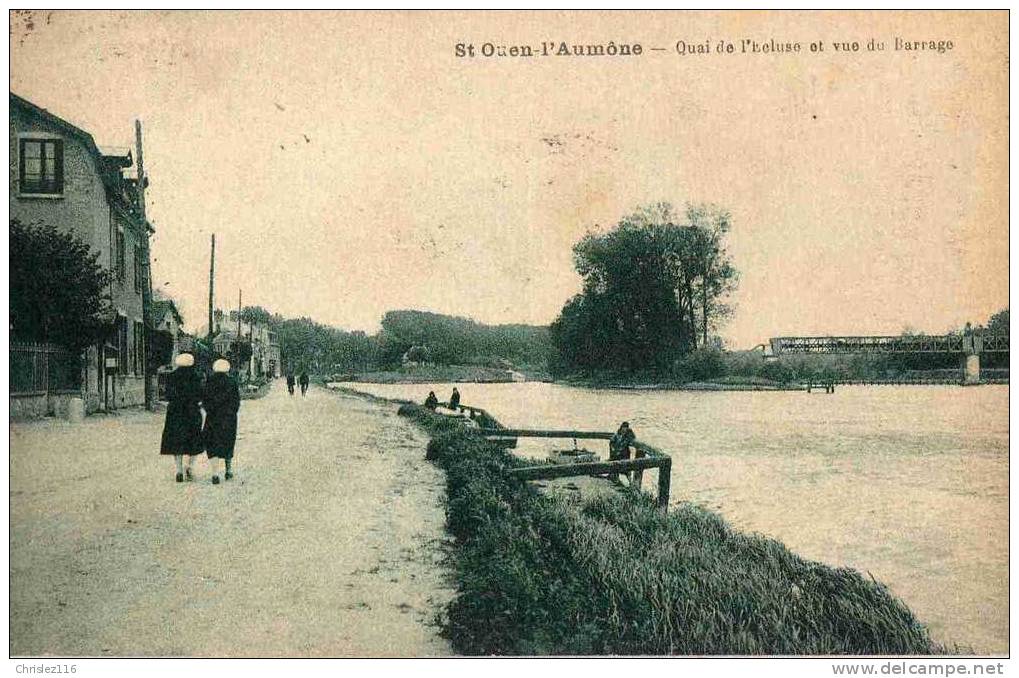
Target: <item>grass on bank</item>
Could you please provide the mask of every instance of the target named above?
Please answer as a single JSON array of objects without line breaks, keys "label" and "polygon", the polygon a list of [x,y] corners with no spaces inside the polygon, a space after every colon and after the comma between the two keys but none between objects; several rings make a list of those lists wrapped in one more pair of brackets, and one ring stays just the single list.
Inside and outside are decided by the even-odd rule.
[{"label": "grass on bank", "polygon": [[459,422],[406,403],[399,410],[432,433],[427,454],[446,470],[448,486],[447,526],[456,539],[455,565],[458,596],[449,607],[446,631],[456,651],[464,655],[629,654],[929,654],[943,652],[909,610],[882,585],[851,570],[803,560],[772,539],[736,532],[714,513],[684,503],[666,515],[660,514],[650,496],[633,492],[586,501],[539,493],[533,486],[504,474],[505,469],[524,462],[473,434]]}]

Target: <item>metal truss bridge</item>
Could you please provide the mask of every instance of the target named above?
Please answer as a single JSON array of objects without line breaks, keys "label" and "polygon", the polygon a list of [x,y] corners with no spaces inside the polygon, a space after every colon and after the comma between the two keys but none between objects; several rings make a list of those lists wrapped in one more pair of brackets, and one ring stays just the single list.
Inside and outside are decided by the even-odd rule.
[{"label": "metal truss bridge", "polygon": [[765,356],[774,359],[783,354],[915,354],[930,353],[955,354],[961,356],[962,384],[980,384],[980,355],[985,354],[1009,354],[1009,337],[1005,335],[973,334],[955,335],[925,336],[844,336],[810,337],[780,337],[770,339],[770,346],[765,346]]},{"label": "metal truss bridge", "polygon": [[969,355],[985,353],[1009,353],[1009,335],[947,335],[935,336],[917,335],[913,336],[847,336],[781,337],[770,339],[771,354],[777,356],[783,354],[886,354],[949,353]]}]

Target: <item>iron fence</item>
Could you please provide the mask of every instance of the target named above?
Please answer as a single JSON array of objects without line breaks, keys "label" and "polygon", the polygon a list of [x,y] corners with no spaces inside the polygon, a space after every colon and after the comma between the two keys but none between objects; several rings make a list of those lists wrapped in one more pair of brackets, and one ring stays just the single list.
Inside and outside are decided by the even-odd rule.
[{"label": "iron fence", "polygon": [[11,343],[9,352],[10,362],[10,375],[9,384],[11,394],[18,395],[80,390],[81,386],[81,357],[60,347],[49,344],[21,343]]}]

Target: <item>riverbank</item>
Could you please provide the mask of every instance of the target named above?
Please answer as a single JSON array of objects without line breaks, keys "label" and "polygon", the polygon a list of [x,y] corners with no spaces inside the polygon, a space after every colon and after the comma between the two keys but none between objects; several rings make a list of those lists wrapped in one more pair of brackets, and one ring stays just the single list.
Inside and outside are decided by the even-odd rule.
[{"label": "riverbank", "polygon": [[631,379],[609,378],[565,378],[554,381],[560,385],[594,389],[617,390],[696,391],[794,391],[805,390],[806,387],[796,383],[784,383],[759,377],[723,377],[716,379],[696,381],[651,380],[637,378]]},{"label": "riverbank", "polygon": [[[623,420],[629,421],[640,438],[673,455],[672,494],[674,502],[688,501],[719,514],[738,531],[772,536],[806,559],[872,573],[925,622],[938,642],[995,655],[1009,652],[1008,589],[1009,387],[964,388],[957,386],[838,386],[835,396],[800,392],[703,392],[582,389],[543,383],[459,386],[465,403],[482,405],[510,428],[612,430]],[[447,393],[453,385],[436,384],[427,386],[347,385],[383,397],[421,402],[429,389]],[[514,454],[543,459],[552,446],[522,438]]]},{"label": "riverbank", "polygon": [[436,415],[416,405],[402,405],[400,411],[431,433],[428,454],[447,473],[447,526],[455,538],[457,596],[449,607],[447,633],[457,652],[470,655],[567,654],[935,654],[943,651],[909,610],[882,585],[847,568],[833,568],[797,557],[776,540],[736,532],[714,513],[684,502],[663,516],[648,495],[634,492],[577,500],[573,495],[540,493],[533,485],[506,476],[505,469],[526,463],[472,433],[455,420]]},{"label": "riverbank", "polygon": [[12,655],[254,657],[414,657],[450,655],[453,651],[433,621],[453,596],[445,563],[448,539],[444,529],[444,475],[421,457],[428,439],[418,428],[366,400],[310,389],[306,397],[290,395],[278,384],[263,398],[241,403],[234,480],[213,486],[205,457],[196,460],[196,483],[174,483],[172,458],[157,455],[164,416],[139,410],[89,418],[77,424],[51,420],[11,425],[10,516],[10,651]]},{"label": "riverbank", "polygon": [[391,370],[332,375],[331,381],[337,381],[384,384],[423,384],[440,382],[447,383],[509,383],[527,380],[526,376],[521,373],[505,369],[466,365],[436,365],[407,367]]},{"label": "riverbank", "polygon": [[[633,380],[594,380],[566,378],[552,382],[560,385],[592,389],[646,391],[807,391],[809,385],[815,390],[823,390],[825,381],[820,379],[789,382],[779,382],[757,377],[725,377],[713,380],[684,382]],[[961,378],[929,377],[910,376],[866,379],[835,379],[833,383],[838,386],[962,386]],[[992,377],[965,386],[1009,385],[1009,378]]]}]

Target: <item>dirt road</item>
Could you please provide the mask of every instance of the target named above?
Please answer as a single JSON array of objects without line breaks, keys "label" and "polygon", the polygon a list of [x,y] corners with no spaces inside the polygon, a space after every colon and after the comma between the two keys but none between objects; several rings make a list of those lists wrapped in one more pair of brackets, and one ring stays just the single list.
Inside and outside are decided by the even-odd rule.
[{"label": "dirt road", "polygon": [[197,480],[192,483],[175,484],[172,458],[157,455],[163,415],[132,411],[71,424],[47,421],[11,425],[11,654],[20,655],[59,654],[95,656],[436,656],[452,652],[433,621],[452,594],[442,563],[444,478],[423,459],[426,438],[385,408],[313,387],[305,398],[289,395],[278,382],[264,399],[242,402],[234,480],[214,487],[204,457],[197,461]]}]

